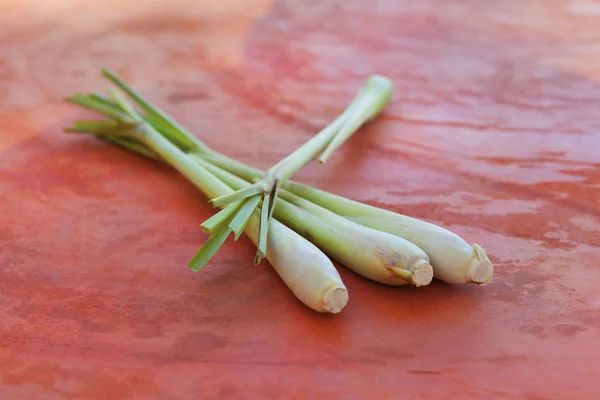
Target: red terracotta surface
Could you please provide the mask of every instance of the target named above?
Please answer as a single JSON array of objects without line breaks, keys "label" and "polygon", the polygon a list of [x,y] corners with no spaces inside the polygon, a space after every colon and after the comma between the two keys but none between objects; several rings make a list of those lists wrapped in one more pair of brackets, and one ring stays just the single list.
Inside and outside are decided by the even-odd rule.
[{"label": "red terracotta surface", "polygon": [[[597,399],[600,393],[600,55],[600,2],[570,0],[268,1],[157,1],[1,0],[0,9],[0,399],[304,399],[310,396],[332,399]],[[213,212],[204,196],[173,171],[94,140],[63,135],[60,129],[86,113],[61,103],[62,95],[104,88],[97,72],[103,65],[114,70],[216,149],[258,167],[266,167],[287,154],[340,112],[368,73],[383,73],[395,83],[395,96],[385,115],[353,137],[326,165],[310,164],[296,179],[366,202],[438,223],[485,247],[496,266],[495,278],[487,287],[434,285],[424,288],[388,288],[339,269],[350,292],[350,304],[337,316],[316,314],[296,300],[268,265],[252,266],[254,249],[249,239],[227,244],[201,273],[192,273],[185,264],[206,237],[198,225]]]}]

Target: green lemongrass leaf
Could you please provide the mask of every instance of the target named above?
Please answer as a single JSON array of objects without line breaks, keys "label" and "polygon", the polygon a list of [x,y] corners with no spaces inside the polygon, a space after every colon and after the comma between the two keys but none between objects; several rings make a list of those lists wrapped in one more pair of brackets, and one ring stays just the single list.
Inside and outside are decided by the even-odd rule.
[{"label": "green lemongrass leaf", "polygon": [[264,172],[254,168],[221,154],[211,151],[207,153],[200,153],[192,154],[195,158],[202,161],[206,160],[213,164],[218,166],[250,182],[257,182],[264,173]]},{"label": "green lemongrass leaf", "polygon": [[119,104],[126,114],[139,124],[143,123],[145,122],[141,115],[135,110],[130,102],[118,91],[111,88],[109,92],[114,99]]},{"label": "green lemongrass leaf", "polygon": [[71,134],[96,134],[96,132],[91,132],[87,130],[78,129],[74,127],[66,127],[68,128],[63,128],[63,132]]},{"label": "green lemongrass leaf", "polygon": [[232,219],[243,205],[244,205],[244,201],[238,201],[233,203],[232,203],[202,223],[201,226],[208,232],[212,235],[219,229],[223,226],[230,223]]},{"label": "green lemongrass leaf", "polygon": [[139,137],[139,133],[137,133],[131,128],[124,128],[118,129],[113,128],[109,129],[95,128],[90,125],[89,127],[83,126],[78,126],[76,125],[72,127],[63,128],[63,132],[73,134],[89,134],[99,136],[109,136],[135,140]]},{"label": "green lemongrass leaf", "polygon": [[74,128],[80,130],[86,130],[89,132],[99,132],[109,130],[113,130],[124,126],[119,121],[111,120],[79,120],[74,122]]},{"label": "green lemongrass leaf", "polygon": [[[76,121],[74,127],[68,128],[63,128],[64,133],[88,134],[93,135],[102,140],[113,145],[123,148],[146,158],[161,162],[161,158],[146,146],[138,140],[136,139],[135,135],[131,133],[127,134],[124,132],[117,130],[112,132],[108,129],[100,129],[101,125],[100,124],[95,128],[93,124],[87,126],[80,122],[88,122],[92,123],[105,122],[109,122],[111,126],[116,121],[110,120],[105,121]],[[110,126],[106,123],[106,127]]]},{"label": "green lemongrass leaf", "polygon": [[118,104],[112,101],[108,98],[100,94],[96,93],[89,93],[87,97],[92,100],[98,103],[104,104],[107,107],[112,108],[116,111],[120,111],[122,112],[123,110]]},{"label": "green lemongrass leaf", "polygon": [[184,152],[135,112],[131,106],[123,96],[116,91],[112,91],[112,94],[118,102],[133,118],[136,122],[136,130],[139,140],[163,159],[168,164],[177,170],[210,198],[218,197],[230,192],[232,190],[217,179],[211,179],[212,175],[194,161],[193,157]]},{"label": "green lemongrass leaf", "polygon": [[[137,113],[157,131],[181,149],[187,152],[192,148],[196,151],[202,151],[204,145],[200,146],[189,144],[194,142],[194,137],[189,133],[173,126],[165,122],[166,116],[162,116],[158,114],[147,114]],[[103,104],[117,112],[123,112],[123,110],[118,104],[103,96],[95,93],[91,93],[88,98]],[[146,103],[153,107],[150,103],[146,102]]]},{"label": "green lemongrass leaf", "polygon": [[188,264],[191,270],[196,272],[202,269],[216,253],[224,243],[229,235],[233,231],[227,226],[223,226],[222,228],[214,232],[189,262]]},{"label": "green lemongrass leaf", "polygon": [[100,139],[128,150],[133,152],[146,158],[153,159],[151,160],[161,161],[161,158],[141,143],[133,140],[129,138],[107,135],[95,135]]},{"label": "green lemongrass leaf", "polygon": [[153,121],[152,123],[155,129],[176,139],[177,142],[187,147],[182,150],[189,151],[208,151],[208,147],[202,142],[196,138],[178,123],[164,112],[156,106],[147,101],[133,89],[122,81],[119,77],[104,68],[101,73],[108,79],[128,94],[130,98],[136,102],[141,108],[147,112]]},{"label": "green lemongrass leaf", "polygon": [[262,197],[260,194],[258,194],[253,196],[246,199],[243,205],[237,214],[230,223],[229,226],[233,231],[235,235],[235,240],[237,241],[243,232],[260,202]]},{"label": "green lemongrass leaf", "polygon": [[258,247],[255,259],[255,265],[259,264],[266,256],[267,248],[267,241],[269,226],[269,214],[271,199],[271,195],[267,193],[264,197],[263,202],[261,209],[260,221],[259,234],[259,240]]},{"label": "green lemongrass leaf", "polygon": [[267,218],[268,223],[270,223],[273,213],[273,212],[279,191],[279,186],[280,186],[277,180],[276,180],[274,184],[273,189],[271,193],[272,198],[269,205],[268,216],[268,220]]},{"label": "green lemongrass leaf", "polygon": [[222,196],[212,199],[209,201],[214,207],[218,207],[237,201],[243,200],[248,198],[257,194],[261,194],[264,190],[262,186],[257,184],[258,185],[253,185],[224,196]]},{"label": "green lemongrass leaf", "polygon": [[113,107],[110,107],[101,102],[91,99],[90,98],[80,94],[76,94],[69,97],[65,97],[64,100],[71,103],[103,115],[110,118],[120,120],[125,122],[129,122],[127,115],[120,111],[115,110]]},{"label": "green lemongrass leaf", "polygon": [[157,110],[133,89],[122,81],[121,79],[107,69],[102,69],[102,75],[105,77],[118,87],[124,92],[139,106],[145,111],[150,114],[159,114],[159,111]]},{"label": "green lemongrass leaf", "polygon": [[84,129],[80,129],[73,127],[68,128],[63,128],[63,132],[71,134],[85,134],[96,135],[109,136],[134,139],[138,137],[138,134],[133,131],[129,130],[116,130],[112,131],[108,130],[104,131],[92,131]]},{"label": "green lemongrass leaf", "polygon": [[[174,131],[176,132],[175,136],[180,136],[179,131],[184,130],[179,125],[158,108],[146,100],[132,88],[114,74],[106,69],[102,69],[102,75],[122,90],[143,110],[148,114],[144,118],[150,123],[151,123],[156,130],[169,132],[167,133],[170,134]],[[93,97],[109,103],[109,100],[100,95],[92,94]],[[119,103],[114,105],[119,107]]]},{"label": "green lemongrass leaf", "polygon": [[132,129],[123,125],[113,120],[107,120],[103,121],[75,121],[74,126],[69,128],[63,128],[64,133],[87,134],[91,134],[108,143],[118,146],[149,159],[157,161],[162,161],[160,157],[137,139],[138,135],[130,130]]},{"label": "green lemongrass leaf", "polygon": [[80,121],[75,121],[73,127],[65,128],[63,130],[68,133],[78,133],[99,134],[126,137],[137,137],[131,130],[133,126],[126,123],[124,124],[114,120],[94,121],[82,120]]},{"label": "green lemongrass leaf", "polygon": [[348,140],[356,130],[357,130],[365,123],[375,118],[387,104],[391,98],[393,85],[391,81],[383,76],[373,75],[364,84],[359,94],[349,108],[347,116],[339,130],[322,153],[319,160],[322,163],[326,162],[333,152]]}]

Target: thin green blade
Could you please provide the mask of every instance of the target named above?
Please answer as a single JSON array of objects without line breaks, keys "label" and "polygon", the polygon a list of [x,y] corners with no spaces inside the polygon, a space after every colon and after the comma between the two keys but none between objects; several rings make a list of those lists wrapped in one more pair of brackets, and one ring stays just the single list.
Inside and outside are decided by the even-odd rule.
[{"label": "thin green blade", "polygon": [[127,115],[120,111],[115,110],[113,107],[110,107],[101,102],[95,101],[87,97],[80,94],[76,94],[69,97],[65,97],[64,100],[71,103],[111,118],[124,121],[128,121]]},{"label": "thin green blade", "polygon": [[272,218],[273,212],[273,211],[275,207],[275,203],[276,203],[279,190],[279,182],[276,180],[274,184],[273,189],[271,193],[271,201],[269,205],[268,220],[269,225]]},{"label": "thin green blade", "polygon": [[262,185],[252,185],[224,196],[218,197],[213,199],[209,201],[213,206],[218,207],[234,202],[246,199],[257,194],[261,194],[263,190]]},{"label": "thin green blade", "polygon": [[118,121],[110,120],[95,121],[93,120],[79,120],[74,122],[74,127],[77,129],[85,129],[89,131],[96,131],[109,130],[121,127],[122,126]]},{"label": "thin green blade", "polygon": [[123,111],[119,106],[119,105],[115,103],[106,97],[96,93],[89,93],[87,97],[92,100],[96,102],[104,104],[107,107],[113,108],[116,111]]},{"label": "thin green blade", "polygon": [[110,143],[128,150],[133,152],[144,157],[157,161],[161,161],[161,158],[141,143],[129,138],[107,135],[95,135],[99,138]]},{"label": "thin green blade", "polygon": [[121,134],[132,127],[114,120],[80,120],[74,122],[73,127],[68,128],[64,131],[71,133],[81,133],[104,134]]},{"label": "thin green blade", "polygon": [[149,114],[152,125],[160,132],[169,137],[176,139],[176,141],[185,145],[184,150],[189,151],[195,150],[198,151],[207,151],[208,149],[203,143],[188,132],[179,124],[156,106],[150,103],[129,86],[123,82],[120,78],[106,69],[102,69],[102,74],[125,92],[144,110]]},{"label": "thin green blade", "polygon": [[106,69],[102,69],[102,75],[105,77],[122,90],[136,103],[145,111],[150,114],[156,114],[160,115],[160,111],[155,108],[154,106],[149,103],[134,90],[126,84],[118,77],[114,74]]},{"label": "thin green blade", "polygon": [[205,242],[199,250],[189,262],[188,264],[191,270],[196,272],[201,270],[216,253],[224,243],[231,232],[231,228],[225,226],[219,230]]},{"label": "thin green blade", "polygon": [[269,226],[269,221],[268,219],[270,203],[270,194],[266,194],[264,197],[263,202],[261,209],[261,215],[259,235],[259,240],[258,247],[254,262],[257,266],[266,256],[267,241]]},{"label": "thin green blade", "polygon": [[139,123],[144,122],[143,118],[137,112],[125,97],[120,93],[118,91],[111,88],[109,91],[110,94],[121,107],[127,115],[131,117],[135,121]]},{"label": "thin green blade", "polygon": [[235,235],[235,240],[237,241],[243,232],[249,221],[254,212],[258,206],[261,200],[262,195],[258,194],[246,199],[246,200],[240,210],[231,222],[229,226],[233,231]]},{"label": "thin green blade", "polygon": [[[190,144],[194,141],[188,138],[189,133],[185,134],[179,130],[184,128],[175,128],[167,123],[165,121],[165,117],[157,114],[151,114],[147,113],[144,115],[140,114],[144,119],[147,122],[158,132],[175,144],[181,149],[187,152],[191,148],[195,149],[197,148]],[[91,93],[88,98],[105,105],[107,107],[121,113],[124,111],[118,104],[103,96],[95,93]],[[155,106],[147,102],[144,103],[158,110]]]},{"label": "thin green blade", "polygon": [[201,224],[201,228],[202,227],[212,235],[217,230],[224,226],[224,224],[228,224],[244,203],[243,201],[238,201],[231,204],[212,216]]}]

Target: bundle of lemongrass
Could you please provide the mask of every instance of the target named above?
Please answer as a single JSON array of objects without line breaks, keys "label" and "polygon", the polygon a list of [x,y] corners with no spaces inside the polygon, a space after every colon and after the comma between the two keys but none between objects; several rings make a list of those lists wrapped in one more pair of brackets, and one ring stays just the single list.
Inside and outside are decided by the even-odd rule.
[{"label": "bundle of lemongrass", "polygon": [[[337,313],[347,304],[348,294],[339,274],[325,253],[362,276],[384,284],[424,286],[429,284],[433,277],[451,284],[486,284],[492,279],[493,267],[484,250],[476,244],[470,245],[457,235],[436,225],[351,200],[289,180],[293,174],[319,155],[319,160],[324,163],[331,154],[365,123],[377,117],[391,97],[392,84],[382,76],[370,76],[346,110],[329,125],[302,146],[264,173],[211,150],[207,146],[159,109],[146,101],[112,73],[103,70],[103,75],[121,90],[109,89],[112,99],[96,94],[76,94],[65,100],[105,116],[109,119],[77,121],[66,132],[91,134],[143,156],[168,163],[201,190],[220,211],[203,223],[202,227],[211,235],[188,265],[196,272],[205,265],[232,233],[236,241],[244,231],[257,247],[256,264],[266,258],[298,299],[315,311]],[[137,111],[129,100],[137,104]]]}]

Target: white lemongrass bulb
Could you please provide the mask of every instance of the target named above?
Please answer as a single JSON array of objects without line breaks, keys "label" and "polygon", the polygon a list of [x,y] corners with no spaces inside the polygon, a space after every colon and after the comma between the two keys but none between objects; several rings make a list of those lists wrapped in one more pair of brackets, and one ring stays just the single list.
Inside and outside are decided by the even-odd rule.
[{"label": "white lemongrass bulb", "polygon": [[388,215],[384,218],[371,216],[348,216],[347,218],[362,225],[403,237],[422,248],[429,255],[434,271],[435,278],[450,284],[463,284],[467,283],[486,284],[493,278],[493,265],[482,248],[476,244],[471,245],[459,236],[445,229],[433,224],[398,214]]},{"label": "white lemongrass bulb", "polygon": [[[339,313],[348,303],[348,292],[338,272],[328,257],[314,245],[275,219],[272,219],[269,232],[266,258],[285,283],[298,299],[313,310],[323,313]],[[259,215],[255,213],[246,227],[245,232],[256,245],[259,237]]]}]

